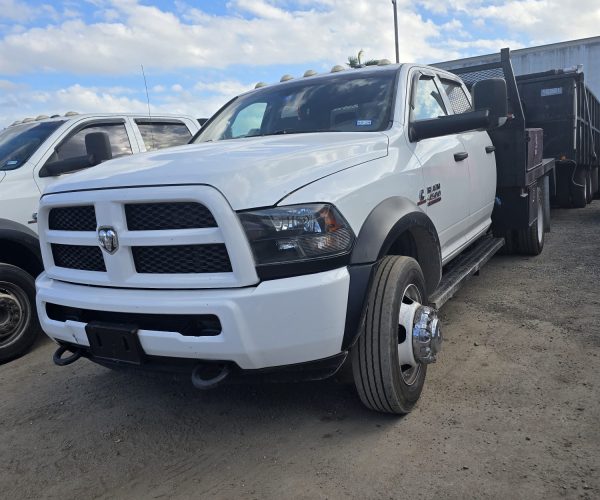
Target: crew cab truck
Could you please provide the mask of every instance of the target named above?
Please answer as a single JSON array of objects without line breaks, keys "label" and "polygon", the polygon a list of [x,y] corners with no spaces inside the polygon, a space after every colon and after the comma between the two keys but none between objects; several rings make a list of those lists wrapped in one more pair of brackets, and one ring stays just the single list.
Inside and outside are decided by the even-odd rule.
[{"label": "crew cab truck", "polygon": [[27,351],[40,331],[35,306],[35,278],[43,268],[37,233],[37,215],[40,193],[47,185],[68,173],[92,166],[108,159],[187,143],[200,127],[195,119],[185,116],[149,116],[130,114],[79,114],[71,112],[63,116],[46,117],[42,115],[36,119],[26,119],[0,131],[0,362],[15,358]]},{"label": "crew cab truck", "polygon": [[[507,95],[505,79],[482,81],[473,86],[473,99],[458,76],[429,66],[390,64],[289,80],[253,90],[230,101],[205,124],[189,146],[114,161],[103,170],[83,172],[49,186],[42,197],[39,214],[40,235],[45,271],[37,280],[37,306],[43,330],[59,344],[53,361],[64,366],[83,356],[103,365],[186,371],[197,388],[210,388],[236,375],[318,379],[334,374],[348,356],[351,360],[357,391],[364,405],[375,410],[399,414],[409,412],[421,395],[428,364],[435,360],[442,341],[436,308],[442,305],[466,276],[474,273],[504,242],[490,234],[495,206],[497,169],[494,146],[486,130],[496,128],[507,120]],[[524,250],[540,247],[537,223],[539,202],[534,181],[512,209],[516,226],[532,239]],[[534,210],[520,199],[532,195]],[[509,207],[513,199],[507,198],[500,207]],[[525,156],[519,167],[526,171]]]},{"label": "crew cab truck", "polygon": [[551,192],[554,203],[565,208],[584,208],[598,193],[599,150],[600,144],[600,101],[586,85],[582,66],[574,69],[557,69],[544,72],[517,76],[517,82],[529,126],[544,128],[544,156],[556,158],[555,176],[551,176]]}]

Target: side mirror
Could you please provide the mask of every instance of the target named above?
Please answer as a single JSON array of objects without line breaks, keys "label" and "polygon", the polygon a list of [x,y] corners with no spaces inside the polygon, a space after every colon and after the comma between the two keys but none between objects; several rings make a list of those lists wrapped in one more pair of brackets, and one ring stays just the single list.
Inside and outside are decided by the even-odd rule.
[{"label": "side mirror", "polygon": [[508,112],[507,95],[507,91],[506,80],[499,78],[493,78],[480,81],[475,83],[472,89],[474,105],[475,110],[489,110],[490,118],[490,125],[489,129],[493,129],[502,126],[506,121]]},{"label": "side mirror", "polygon": [[112,151],[108,134],[105,132],[94,132],[86,135],[85,137],[86,155],[77,157],[73,157],[62,160],[49,161],[40,169],[39,176],[44,177],[56,176],[88,168],[108,160],[112,159]]},{"label": "side mirror", "polygon": [[86,135],[85,140],[86,151],[87,155],[91,157],[92,161],[92,165],[96,165],[108,160],[112,159],[112,150],[108,133],[104,132],[94,132]]},{"label": "side mirror", "polygon": [[486,129],[490,128],[490,114],[488,109],[461,114],[444,116],[436,118],[416,121],[410,124],[409,129],[409,138],[411,142],[415,142],[429,138],[438,137],[466,132],[471,130]]}]

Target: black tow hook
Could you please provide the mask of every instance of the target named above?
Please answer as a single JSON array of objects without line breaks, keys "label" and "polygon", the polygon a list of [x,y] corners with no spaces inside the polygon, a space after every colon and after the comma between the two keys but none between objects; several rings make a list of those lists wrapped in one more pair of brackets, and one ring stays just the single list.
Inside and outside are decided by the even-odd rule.
[{"label": "black tow hook", "polygon": [[[81,350],[73,350],[64,346],[60,346],[55,352],[53,356],[53,360],[56,365],[61,366],[66,366],[73,363],[79,359],[82,355]],[[69,357],[63,358],[62,357],[65,352],[73,352]]]},{"label": "black tow hook", "polygon": [[191,380],[195,388],[203,390],[211,389],[219,385],[227,378],[230,373],[230,369],[228,365],[224,364],[219,365],[217,364],[213,365],[209,364],[199,364],[192,370]]}]

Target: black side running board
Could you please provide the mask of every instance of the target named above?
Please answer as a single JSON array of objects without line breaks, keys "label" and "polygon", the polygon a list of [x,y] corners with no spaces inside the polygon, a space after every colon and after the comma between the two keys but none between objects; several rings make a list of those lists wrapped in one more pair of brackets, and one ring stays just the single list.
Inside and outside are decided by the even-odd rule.
[{"label": "black side running board", "polygon": [[491,236],[486,236],[473,245],[467,250],[457,257],[444,269],[441,281],[438,287],[429,298],[429,303],[434,307],[438,309],[442,307],[460,288],[470,277],[479,271],[479,270],[505,243],[504,238],[495,238]]}]

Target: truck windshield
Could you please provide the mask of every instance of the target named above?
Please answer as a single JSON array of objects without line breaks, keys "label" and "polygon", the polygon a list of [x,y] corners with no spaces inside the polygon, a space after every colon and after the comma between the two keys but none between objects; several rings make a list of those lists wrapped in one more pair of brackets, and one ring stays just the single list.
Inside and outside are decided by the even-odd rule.
[{"label": "truck windshield", "polygon": [[18,168],[26,162],[36,150],[64,121],[41,122],[35,122],[12,126],[0,132],[0,171],[13,170]]},{"label": "truck windshield", "polygon": [[301,80],[288,82],[269,88],[264,88],[236,98],[223,108],[199,134],[193,142],[197,143],[259,136],[316,132],[357,132],[380,131],[388,128],[391,117],[395,82],[397,71],[379,69],[368,71],[350,71],[333,76],[305,78]]}]

